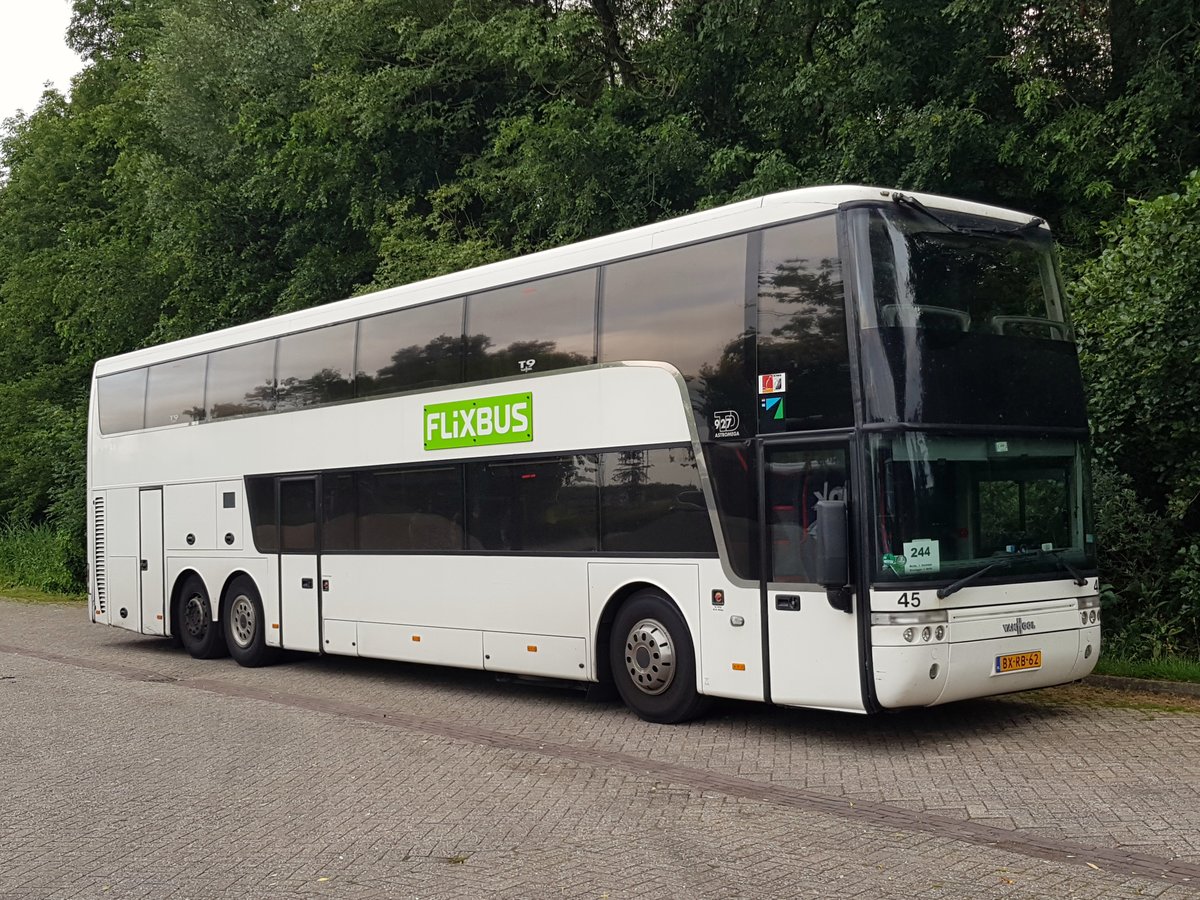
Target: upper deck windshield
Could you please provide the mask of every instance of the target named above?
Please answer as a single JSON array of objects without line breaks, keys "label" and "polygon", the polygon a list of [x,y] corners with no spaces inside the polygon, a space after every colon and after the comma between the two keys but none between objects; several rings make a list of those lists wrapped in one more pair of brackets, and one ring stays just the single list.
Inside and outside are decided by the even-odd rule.
[{"label": "upper deck windshield", "polygon": [[996,577],[1058,574],[1063,578],[1095,570],[1095,545],[1088,499],[1086,452],[1082,443],[1066,439],[1015,437],[952,437],[910,432],[871,437],[873,548],[873,580],[879,582],[912,581],[953,581],[996,562]]},{"label": "upper deck windshield", "polygon": [[849,227],[857,258],[856,282],[866,423],[923,423],[929,425],[1013,426],[1083,431],[1087,424],[1081,376],[1059,284],[1052,241],[1036,219],[1024,224],[902,205],[892,204],[850,210]]},{"label": "upper deck windshield", "polygon": [[880,207],[870,210],[868,233],[871,267],[874,322],[883,327],[909,327],[954,332],[979,332],[1066,340],[1069,335],[1057,284],[1051,242],[1043,229],[944,212],[928,213],[917,209]]}]

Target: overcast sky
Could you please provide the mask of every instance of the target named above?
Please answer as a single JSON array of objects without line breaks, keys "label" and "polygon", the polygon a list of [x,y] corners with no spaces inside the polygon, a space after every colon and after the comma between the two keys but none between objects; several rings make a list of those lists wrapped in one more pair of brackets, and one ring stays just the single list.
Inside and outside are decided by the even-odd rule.
[{"label": "overcast sky", "polygon": [[36,108],[47,80],[63,93],[69,93],[71,77],[82,68],[83,60],[66,46],[65,35],[71,12],[71,0],[0,0],[0,121],[13,116],[19,108],[30,114]]}]

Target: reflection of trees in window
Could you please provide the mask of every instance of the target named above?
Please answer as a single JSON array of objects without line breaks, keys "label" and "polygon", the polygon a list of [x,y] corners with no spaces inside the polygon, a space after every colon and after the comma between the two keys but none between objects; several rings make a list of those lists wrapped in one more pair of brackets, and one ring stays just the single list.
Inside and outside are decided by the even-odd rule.
[{"label": "reflection of trees in window", "polygon": [[615,484],[627,486],[635,488],[645,483],[648,475],[649,462],[646,450],[630,450],[615,452],[615,464],[610,471],[606,471],[606,479]]},{"label": "reflection of trees in window", "polygon": [[281,410],[294,409],[340,401],[353,396],[353,385],[350,378],[331,368],[324,368],[308,378],[287,377],[281,380],[276,387],[276,409]]},{"label": "reflection of trees in window", "polygon": [[216,419],[234,416],[254,414],[275,410],[275,386],[273,380],[258,386],[247,392],[240,401],[214,402],[211,407],[211,418]]},{"label": "reflection of trees in window", "polygon": [[603,478],[601,484],[602,549],[606,551],[708,553],[715,549],[713,533],[694,457],[690,448],[664,448],[651,450],[619,451],[603,454]]},{"label": "reflection of trees in window", "polygon": [[782,261],[772,270],[759,273],[759,346],[783,345],[789,347],[798,346],[824,351],[838,343],[830,338],[840,336],[844,343],[845,327],[844,299],[839,259],[826,258],[815,260],[796,258]]},{"label": "reflection of trees in window", "polygon": [[466,364],[466,380],[471,381],[507,377],[523,373],[534,373],[586,365],[592,363],[592,356],[581,353],[558,351],[556,340],[526,340],[513,342],[503,349],[492,350],[493,341],[485,334],[468,335],[468,348]]},{"label": "reflection of trees in window", "polygon": [[[440,334],[424,345],[415,344],[395,349],[388,363],[374,372],[359,370],[356,394],[361,397],[385,393],[422,389],[457,383],[461,380],[461,362],[465,340],[459,335]],[[485,342],[487,336],[478,336]]]},{"label": "reflection of trees in window", "polygon": [[831,216],[766,230],[763,235],[763,248],[758,277],[757,354],[758,373],[786,373],[788,381],[784,420],[760,419],[763,430],[836,427],[853,424],[842,271]]}]

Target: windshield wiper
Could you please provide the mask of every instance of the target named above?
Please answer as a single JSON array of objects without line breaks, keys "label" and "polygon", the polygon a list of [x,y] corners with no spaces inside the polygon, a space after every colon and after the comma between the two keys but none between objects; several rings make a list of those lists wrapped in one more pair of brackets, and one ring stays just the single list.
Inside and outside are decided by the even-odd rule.
[{"label": "windshield wiper", "polygon": [[919,213],[952,233],[973,236],[985,235],[990,236],[1005,236],[1018,235],[1038,228],[1046,222],[1043,218],[1033,217],[1026,223],[1009,227],[977,228],[955,225],[946,221],[916,199],[894,191],[890,197],[896,205],[904,209]]},{"label": "windshield wiper", "polygon": [[1010,566],[1016,557],[1003,557],[937,590],[936,594],[939,599],[944,599],[972,583],[993,569]]},{"label": "windshield wiper", "polygon": [[1049,556],[1053,558],[1058,565],[1069,573],[1074,578],[1074,583],[1078,586],[1083,586],[1087,584],[1087,579],[1076,569],[1060,555],[1064,552],[1069,549],[1064,547],[1049,550],[1039,549],[1038,552],[1039,556]]}]

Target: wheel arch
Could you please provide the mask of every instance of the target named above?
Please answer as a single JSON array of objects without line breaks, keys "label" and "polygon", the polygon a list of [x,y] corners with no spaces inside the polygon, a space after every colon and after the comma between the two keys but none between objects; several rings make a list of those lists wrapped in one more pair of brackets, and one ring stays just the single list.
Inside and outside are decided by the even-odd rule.
[{"label": "wheel arch", "polygon": [[651,579],[642,578],[627,582],[614,590],[605,602],[597,622],[594,644],[592,651],[597,680],[604,684],[613,684],[613,677],[608,651],[612,636],[612,625],[619,610],[629,599],[644,590],[653,590],[667,600],[679,613],[686,629],[694,652],[698,659],[699,648],[686,612],[672,592],[664,586]]},{"label": "wheel arch", "polygon": [[[203,577],[198,570],[192,567],[185,567],[179,571],[172,586],[169,609],[170,620],[168,624],[170,636],[177,639],[179,635],[177,627],[179,603],[182,596],[183,585],[193,576],[199,579],[208,591],[208,586]],[[210,605],[211,603],[211,590],[210,592]]]},{"label": "wheel arch", "polygon": [[258,592],[261,598],[261,588],[259,588],[257,580],[248,572],[241,568],[235,568],[229,573],[225,579],[221,589],[218,606],[223,607],[227,596],[231,586],[239,577],[244,577],[250,581]]}]

